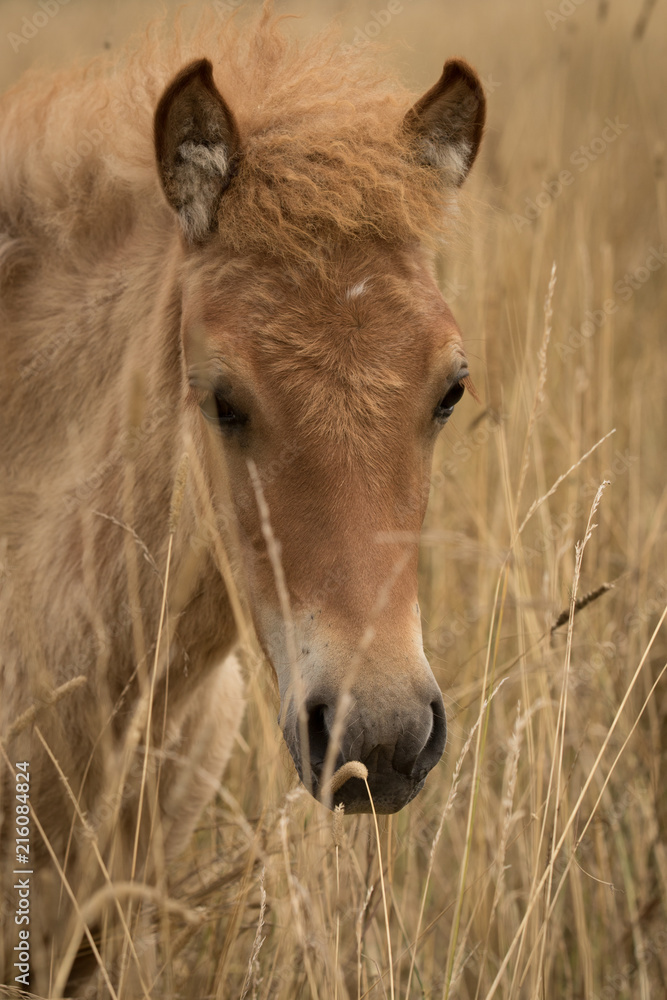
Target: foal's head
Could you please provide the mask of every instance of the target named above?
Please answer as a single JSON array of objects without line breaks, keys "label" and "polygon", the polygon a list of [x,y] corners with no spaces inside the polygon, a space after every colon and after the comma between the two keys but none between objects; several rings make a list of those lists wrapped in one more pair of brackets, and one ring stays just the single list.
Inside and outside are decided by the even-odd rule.
[{"label": "foal's head", "polygon": [[[393,813],[414,797],[443,752],[447,732],[443,700],[423,651],[417,589],[418,536],[425,512],[434,442],[462,395],[469,372],[459,330],[434,281],[428,251],[420,246],[412,219],[463,181],[477,154],[484,121],[484,98],[477,76],[462,62],[448,62],[438,83],[406,114],[395,116],[385,138],[369,135],[367,157],[351,105],[325,142],[321,123],[313,127],[312,153],[304,152],[303,125],[293,154],[284,152],[285,176],[262,175],[261,143],[268,142],[267,163],[278,147],[289,149],[289,120],[247,136],[214,84],[210,62],[201,60],[185,68],[166,91],[156,111],[155,136],[159,177],[179,221],[184,251],[183,344],[190,389],[188,402],[211,463],[224,456],[256,632],[279,680],[283,734],[302,778],[317,795],[328,776],[346,760],[364,762],[377,811]],[[363,782],[352,778],[333,797],[351,812],[371,809]]]}]

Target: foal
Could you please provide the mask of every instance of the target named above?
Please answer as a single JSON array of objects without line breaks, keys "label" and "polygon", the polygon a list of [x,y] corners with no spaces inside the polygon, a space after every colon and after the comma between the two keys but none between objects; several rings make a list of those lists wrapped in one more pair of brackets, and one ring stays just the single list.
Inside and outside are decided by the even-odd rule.
[{"label": "foal", "polygon": [[[278,683],[281,728],[299,773],[315,795],[326,797],[326,777],[347,760],[363,761],[376,810],[393,813],[414,798],[444,750],[446,730],[443,700],[423,652],[417,590],[417,556],[435,439],[470,382],[460,331],[433,278],[432,251],[481,142],[486,105],[479,79],[465,62],[448,61],[437,83],[416,102],[381,75],[371,55],[333,48],[327,36],[298,48],[287,43],[276,20],[265,14],[244,38],[232,26],[167,52],[153,42],[123,63],[67,72],[48,82],[29,77],[5,97],[0,132],[0,191],[3,369],[1,417],[5,473],[0,501],[6,580],[2,601],[2,719],[8,764],[30,762],[31,850],[43,884],[32,940],[56,941],[56,956],[83,929],[58,885],[63,878],[80,906],[105,879],[150,878],[149,843],[158,828],[166,858],[181,849],[222,774],[243,709],[242,681],[233,652],[246,609]],[[365,784],[352,778],[333,797],[351,813],[371,809]],[[67,974],[34,957],[38,989]],[[169,83],[165,67],[176,59],[184,66]],[[14,889],[9,886],[3,912],[13,913]]]}]

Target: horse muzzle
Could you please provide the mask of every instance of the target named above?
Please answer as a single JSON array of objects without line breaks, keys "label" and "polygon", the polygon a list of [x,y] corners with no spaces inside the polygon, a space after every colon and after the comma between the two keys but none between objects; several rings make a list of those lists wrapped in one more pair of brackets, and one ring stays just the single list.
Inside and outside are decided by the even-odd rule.
[{"label": "horse muzzle", "polygon": [[[292,702],[285,719],[283,734],[302,781],[313,795],[330,807],[343,804],[347,813],[372,812],[369,791],[377,813],[396,813],[419,793],[429,772],[440,760],[446,743],[446,721],[442,696],[431,674],[431,683],[423,685],[418,693],[410,692],[408,686],[393,685],[374,698],[367,692],[351,692],[345,705],[329,690],[311,691],[300,713]],[[328,779],[347,761],[360,761],[368,770],[368,790],[364,779],[352,777],[331,795]]]}]

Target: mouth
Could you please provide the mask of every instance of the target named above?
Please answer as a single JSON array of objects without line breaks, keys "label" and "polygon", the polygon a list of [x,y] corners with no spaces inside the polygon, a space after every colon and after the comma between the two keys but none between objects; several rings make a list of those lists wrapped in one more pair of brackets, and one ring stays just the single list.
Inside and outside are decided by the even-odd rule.
[{"label": "mouth", "polygon": [[[389,779],[384,775],[370,774],[367,779],[376,814],[392,814],[398,812],[411,801],[422,790],[425,779],[415,782],[400,775]],[[365,782],[359,778],[352,777],[340,787],[326,805],[330,808],[343,804],[346,815],[352,814],[371,813],[373,810]]]},{"label": "mouth", "polygon": [[323,787],[321,779],[321,767],[313,766],[310,785],[305,782],[300,763],[297,762],[297,769],[302,782],[314,798],[329,809],[343,805],[346,815],[372,813],[374,807],[376,814],[390,814],[398,812],[411,801],[423,788],[426,776],[411,777],[393,770],[389,772],[368,771],[366,765],[359,761],[348,761],[337,769],[332,778]]}]

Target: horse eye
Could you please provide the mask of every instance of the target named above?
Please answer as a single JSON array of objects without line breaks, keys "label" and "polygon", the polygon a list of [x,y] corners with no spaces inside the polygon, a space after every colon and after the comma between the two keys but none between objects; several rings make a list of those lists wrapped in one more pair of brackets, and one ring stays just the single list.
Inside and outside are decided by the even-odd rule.
[{"label": "horse eye", "polygon": [[220,423],[229,423],[237,421],[237,414],[227,400],[217,395],[215,396],[216,410],[216,414],[217,418]]},{"label": "horse eye", "polygon": [[443,421],[447,420],[453,412],[455,406],[460,400],[464,393],[464,387],[461,381],[457,381],[449,390],[437,406],[435,414],[436,419]]},{"label": "horse eye", "polygon": [[225,397],[215,393],[210,396],[202,405],[202,411],[205,417],[211,422],[223,428],[239,427],[246,423],[247,417],[236,410],[234,408]]}]

